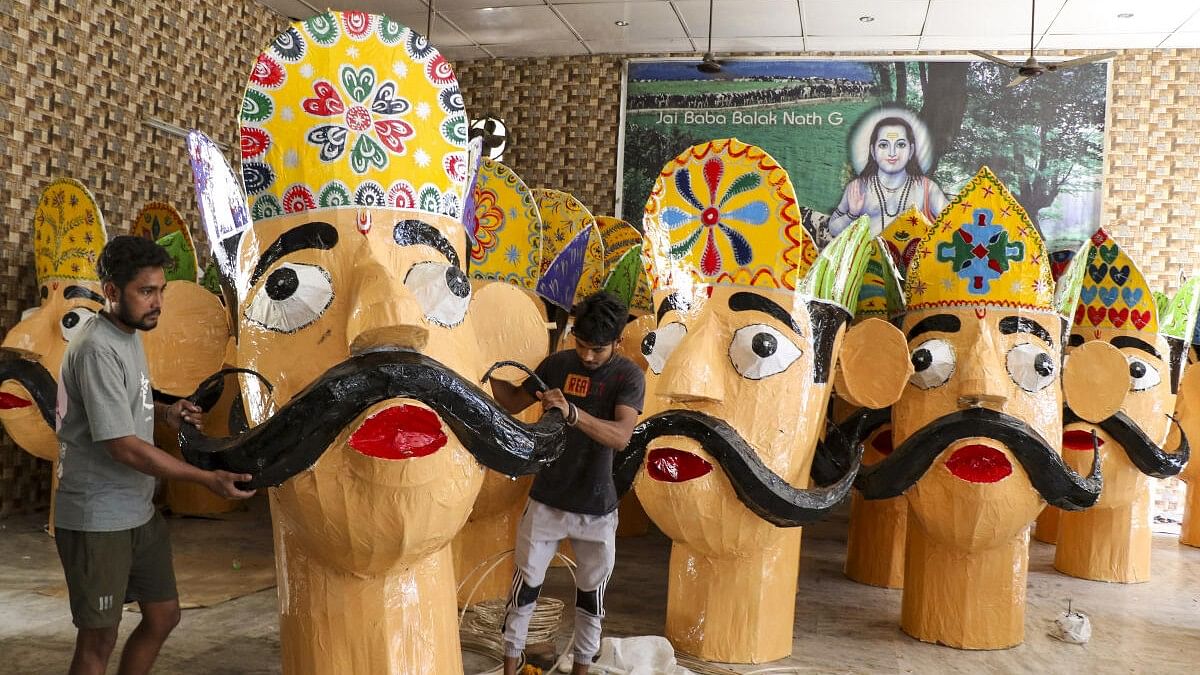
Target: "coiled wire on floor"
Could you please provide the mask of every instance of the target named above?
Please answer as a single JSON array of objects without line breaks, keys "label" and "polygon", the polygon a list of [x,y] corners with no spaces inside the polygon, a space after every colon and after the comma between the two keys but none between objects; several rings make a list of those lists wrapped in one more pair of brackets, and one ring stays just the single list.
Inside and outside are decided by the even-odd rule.
[{"label": "coiled wire on floor", "polygon": [[[481,584],[507,557],[514,554],[514,550],[510,549],[493,555],[483,561],[468,573],[459,583],[457,590],[461,591],[468,582],[475,580],[468,593],[459,619],[460,641],[464,649],[486,656],[493,657],[502,663],[504,658],[504,647],[502,628],[507,600],[489,600],[474,604],[469,604]],[[527,644],[554,643],[560,626],[565,603],[557,598],[538,597],[526,639]],[[557,552],[556,557],[564,562],[574,580],[576,565],[574,561]],[[502,671],[496,670],[478,675],[489,675]]]}]

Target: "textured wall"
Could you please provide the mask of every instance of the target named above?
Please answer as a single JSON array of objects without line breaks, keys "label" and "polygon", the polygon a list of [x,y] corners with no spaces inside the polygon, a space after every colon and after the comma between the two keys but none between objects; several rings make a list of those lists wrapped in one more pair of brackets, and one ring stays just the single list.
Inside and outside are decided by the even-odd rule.
[{"label": "textured wall", "polygon": [[[1120,53],[1113,71],[1103,212],[1105,226],[1127,247],[1152,284],[1174,291],[1180,269],[1200,268],[1200,232],[1192,225],[1200,209],[1197,201],[1200,176],[1200,50],[1131,50]],[[532,187],[555,187],[572,193],[598,214],[614,210],[621,73],[620,56],[594,56],[558,59],[484,60],[456,64],[469,112],[475,117],[493,113],[507,120],[511,142],[505,161]]]},{"label": "textured wall", "polygon": [[[0,0],[0,155],[4,160],[0,168],[0,219],[5,231],[0,240],[0,331],[7,331],[36,299],[31,242],[32,214],[41,189],[51,177],[71,176],[83,181],[94,194],[107,222],[109,236],[126,232],[142,203],[155,199],[173,202],[193,224],[197,218],[191,175],[183,140],[144,126],[143,116],[152,116],[186,128],[197,127],[236,149],[236,118],[250,63],[284,22],[251,0]],[[27,510],[48,504],[49,465],[16,448],[8,437],[0,435],[0,515]]]}]

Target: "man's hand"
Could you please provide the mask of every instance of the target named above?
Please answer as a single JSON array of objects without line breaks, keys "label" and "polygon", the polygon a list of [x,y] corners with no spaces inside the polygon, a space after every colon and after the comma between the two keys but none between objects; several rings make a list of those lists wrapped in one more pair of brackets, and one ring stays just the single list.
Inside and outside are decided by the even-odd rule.
[{"label": "man's hand", "polygon": [[185,399],[180,399],[166,409],[165,421],[170,428],[175,431],[179,430],[183,422],[187,422],[195,426],[199,429],[202,429],[204,416],[202,409],[195,405]]},{"label": "man's hand", "polygon": [[205,484],[208,489],[219,496],[228,499],[244,499],[254,496],[256,491],[246,491],[237,487],[235,483],[248,481],[252,479],[251,474],[238,474],[220,470],[215,470],[208,473],[208,479]]},{"label": "man's hand", "polygon": [[544,411],[548,411],[556,408],[560,410],[564,417],[569,415],[570,405],[559,387],[542,392],[537,392],[536,396],[541,401]]}]

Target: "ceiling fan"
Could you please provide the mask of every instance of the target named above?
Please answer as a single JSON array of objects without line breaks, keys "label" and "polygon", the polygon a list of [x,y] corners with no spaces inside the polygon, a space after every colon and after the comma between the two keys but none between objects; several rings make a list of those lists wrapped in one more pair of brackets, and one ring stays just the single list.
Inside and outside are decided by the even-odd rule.
[{"label": "ceiling fan", "polygon": [[713,10],[714,0],[710,0],[707,49],[700,63],[696,66],[698,71],[707,74],[719,74],[722,70],[722,63],[716,59],[712,51],[713,15]]},{"label": "ceiling fan", "polygon": [[1035,25],[1034,20],[1036,5],[1036,0],[1032,0],[1031,6],[1030,52],[1028,57],[1023,63],[1011,61],[995,55],[971,49],[970,53],[1004,66],[1017,70],[1017,76],[1006,85],[1010,87],[1014,87],[1029,79],[1037,77],[1045,73],[1068,69],[1117,56],[1117,52],[1107,52],[1054,63],[1040,63],[1034,56]]}]

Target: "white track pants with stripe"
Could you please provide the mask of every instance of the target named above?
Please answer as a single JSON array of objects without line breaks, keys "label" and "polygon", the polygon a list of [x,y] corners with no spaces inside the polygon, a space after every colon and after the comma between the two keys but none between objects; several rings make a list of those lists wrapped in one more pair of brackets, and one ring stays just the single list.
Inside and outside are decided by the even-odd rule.
[{"label": "white track pants with stripe", "polygon": [[560,510],[530,499],[519,524],[515,550],[515,573],[503,627],[506,656],[519,656],[525,647],[526,635],[547,569],[562,539],[570,539],[576,558],[576,576],[577,592],[575,616],[574,654],[576,661],[590,663],[599,652],[602,619],[604,615],[604,592],[615,562],[615,534],[617,523],[617,510],[602,516],[582,514]]}]

